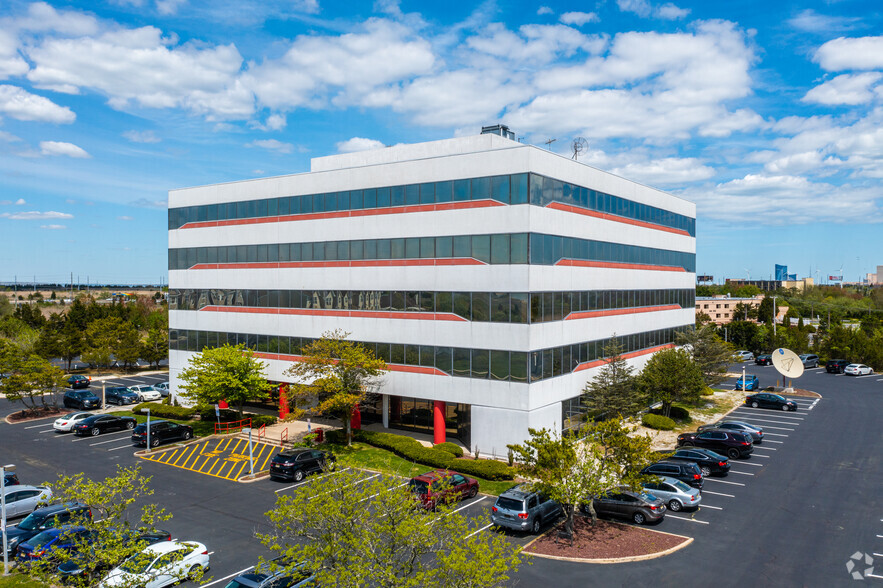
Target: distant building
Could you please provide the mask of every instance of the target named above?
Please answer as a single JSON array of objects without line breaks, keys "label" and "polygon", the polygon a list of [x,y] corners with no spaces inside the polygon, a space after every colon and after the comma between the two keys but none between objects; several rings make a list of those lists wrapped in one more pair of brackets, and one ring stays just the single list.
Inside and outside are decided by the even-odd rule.
[{"label": "distant building", "polygon": [[[765,298],[764,294],[746,298],[734,298],[723,294],[710,297],[696,297],[696,315],[703,313],[707,314],[716,325],[723,325],[735,320],[749,320],[754,323],[758,321],[745,317],[733,317],[734,311],[739,304],[749,308],[758,308]],[[776,323],[780,323],[783,319],[789,308],[788,306],[777,305]]]},{"label": "distant building", "polygon": [[[759,280],[737,279],[726,279],[726,284],[731,284],[737,287],[748,285],[754,285],[764,291],[773,291],[782,288],[787,289],[794,288],[800,291],[813,286],[814,282],[813,278],[801,278],[803,279],[775,280]],[[790,274],[789,277],[796,277],[796,274]]]}]

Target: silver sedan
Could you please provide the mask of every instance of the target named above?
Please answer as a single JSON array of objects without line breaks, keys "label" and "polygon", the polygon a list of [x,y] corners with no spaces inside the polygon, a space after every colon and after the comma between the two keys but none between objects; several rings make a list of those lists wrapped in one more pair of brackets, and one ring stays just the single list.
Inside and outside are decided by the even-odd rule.
[{"label": "silver sedan", "polygon": [[699,507],[701,500],[700,490],[692,487],[681,481],[667,476],[659,476],[659,482],[646,482],[642,484],[644,491],[663,500],[671,511],[676,512],[680,511],[686,508],[691,509],[695,509]]}]

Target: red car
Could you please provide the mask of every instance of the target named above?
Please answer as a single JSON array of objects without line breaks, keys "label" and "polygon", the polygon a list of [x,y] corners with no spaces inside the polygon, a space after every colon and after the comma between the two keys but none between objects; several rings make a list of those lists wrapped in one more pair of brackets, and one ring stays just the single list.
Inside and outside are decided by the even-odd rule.
[{"label": "red car", "polygon": [[448,504],[476,496],[479,489],[478,481],[453,471],[447,470],[435,470],[413,477],[409,483],[410,490],[419,501],[423,508],[433,509],[440,503]]}]

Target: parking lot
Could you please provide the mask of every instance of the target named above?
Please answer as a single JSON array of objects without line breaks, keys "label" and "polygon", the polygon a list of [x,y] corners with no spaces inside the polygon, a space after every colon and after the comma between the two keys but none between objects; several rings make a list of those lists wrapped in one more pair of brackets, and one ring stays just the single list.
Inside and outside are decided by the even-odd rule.
[{"label": "parking lot", "polygon": [[199,442],[139,456],[142,459],[215,477],[233,481],[249,473],[252,466],[255,473],[267,469],[270,460],[281,448],[261,442],[253,443],[250,452],[247,439],[231,437]]}]

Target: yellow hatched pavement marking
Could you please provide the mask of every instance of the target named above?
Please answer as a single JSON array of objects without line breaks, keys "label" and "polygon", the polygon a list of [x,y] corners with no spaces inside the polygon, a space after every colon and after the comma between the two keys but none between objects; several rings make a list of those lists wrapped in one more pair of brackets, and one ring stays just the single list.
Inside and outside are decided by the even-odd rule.
[{"label": "yellow hatched pavement marking", "polygon": [[158,460],[162,463],[168,463],[180,450],[180,448],[170,452],[166,452],[167,455],[165,459]]},{"label": "yellow hatched pavement marking", "polygon": [[[238,480],[249,465],[248,444],[245,439],[235,439],[231,437],[214,443],[210,441],[201,442],[194,445],[154,454],[138,456],[143,459],[227,480]],[[261,442],[252,442],[252,456],[255,472],[262,471],[278,448],[276,446]]]},{"label": "yellow hatched pavement marking", "polygon": [[[183,464],[182,466],[178,466],[178,462],[187,453],[189,449],[185,449],[185,451],[181,453],[172,465],[176,466],[177,467],[183,467]],[[185,465],[187,461],[192,454],[195,453],[197,445],[194,445],[191,452],[187,457],[184,462]]]}]

